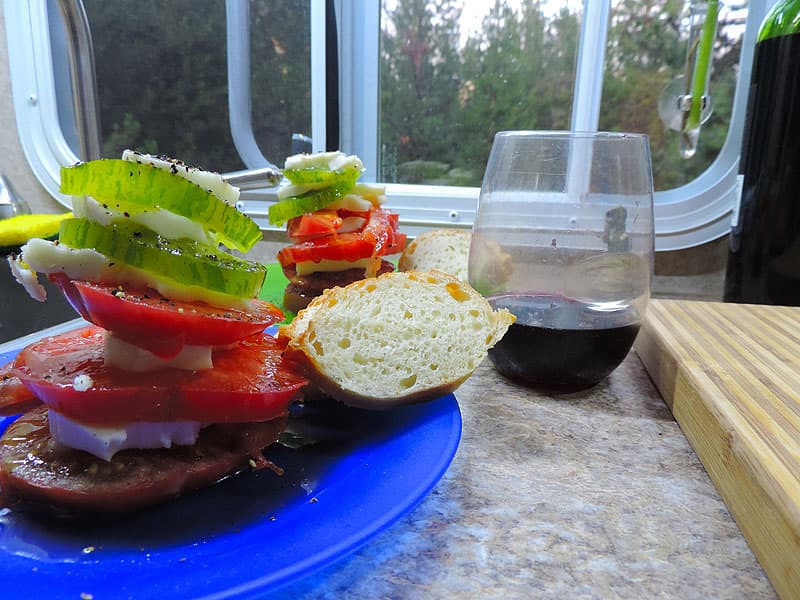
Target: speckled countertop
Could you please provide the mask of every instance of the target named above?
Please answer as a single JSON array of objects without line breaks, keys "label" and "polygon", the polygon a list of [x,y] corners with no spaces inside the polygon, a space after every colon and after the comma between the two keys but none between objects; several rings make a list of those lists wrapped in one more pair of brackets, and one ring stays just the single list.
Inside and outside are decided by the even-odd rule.
[{"label": "speckled countertop", "polygon": [[[463,419],[463,436],[455,461],[431,493],[411,512],[352,555],[323,570],[276,592],[271,598],[358,598],[655,598],[706,599],[775,598],[775,592],[698,459],[634,353],[608,379],[589,391],[562,397],[543,396],[504,380],[486,360],[456,392]],[[273,259],[276,244],[261,244],[263,260]]]},{"label": "speckled countertop", "polygon": [[417,508],[352,556],[275,594],[279,598],[686,598],[774,598],[776,594],[698,459],[634,353],[628,359],[604,382],[586,392],[560,397],[542,396],[506,381],[486,361],[456,393],[463,416],[463,436],[457,456],[445,476]]}]

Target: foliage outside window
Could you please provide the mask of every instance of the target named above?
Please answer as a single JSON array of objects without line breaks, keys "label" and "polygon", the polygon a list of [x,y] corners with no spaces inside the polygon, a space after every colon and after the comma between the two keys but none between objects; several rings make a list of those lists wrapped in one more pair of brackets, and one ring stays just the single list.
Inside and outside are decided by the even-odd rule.
[{"label": "foliage outside window", "polygon": [[[379,158],[379,179],[388,182],[479,187],[494,133],[506,129],[569,129],[582,10],[579,3],[554,3],[541,0],[494,1],[477,27],[467,30],[463,17],[470,0],[384,0],[381,16]],[[244,168],[232,143],[228,122],[224,1],[158,0],[86,0],[95,46],[104,154],[115,157],[125,147],[174,155],[221,172]],[[715,112],[702,131],[698,151],[689,161],[679,157],[677,132],[667,130],[657,115],[658,98],[667,84],[685,69],[687,27],[684,1],[614,0],[608,38],[600,129],[649,133],[657,189],[670,189],[690,181],[710,165],[724,143],[730,117],[741,39],[730,11],[722,15],[711,86]],[[291,151],[292,133],[311,134],[309,1],[255,0],[250,3],[253,130],[265,156],[279,164]]]},{"label": "foliage outside window", "polygon": [[[172,0],[165,2],[158,0],[84,0],[93,36],[104,156],[118,156],[126,148],[175,156],[189,162],[222,172],[245,168],[233,144],[228,117],[225,4],[223,0]],[[309,3],[292,0],[257,0],[250,3],[253,130],[266,156],[283,157],[291,153],[291,134],[310,132]]]},{"label": "foliage outside window", "polygon": [[[576,60],[582,10],[565,5],[554,11],[552,2],[529,0],[517,2],[494,1],[479,29],[463,35],[460,18],[467,4],[453,0],[399,0],[385,3],[382,18],[381,84],[381,174],[389,182],[479,186],[494,132],[509,129],[569,129]],[[688,27],[684,2],[673,0],[652,1],[618,0],[612,3],[599,129],[648,133],[650,137],[656,189],[670,189],[688,182],[706,169],[718,154],[727,136],[741,42],[741,29],[730,11],[724,13],[716,46],[711,88],[715,110],[710,121],[704,125],[697,153],[689,160],[679,157],[677,132],[667,130],[657,114],[661,90],[685,68]]]}]

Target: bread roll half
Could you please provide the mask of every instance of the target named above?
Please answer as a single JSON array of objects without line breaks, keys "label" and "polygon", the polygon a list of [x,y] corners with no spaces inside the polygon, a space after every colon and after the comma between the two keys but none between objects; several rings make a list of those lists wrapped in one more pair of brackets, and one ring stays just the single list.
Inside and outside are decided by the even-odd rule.
[{"label": "bread roll half", "polygon": [[475,369],[486,356],[488,351],[505,333],[516,318],[506,310],[495,311],[481,295],[463,281],[444,273],[411,271],[389,273],[328,290],[297,315],[292,323],[280,329],[279,335],[287,340],[287,351],[303,369],[308,377],[325,393],[351,406],[374,409],[431,400],[456,389]]},{"label": "bread roll half", "polygon": [[398,271],[428,271],[435,270],[450,274],[463,281],[468,281],[468,263],[471,238],[471,232],[467,230],[445,229],[426,231],[416,238],[406,246],[398,262]]}]

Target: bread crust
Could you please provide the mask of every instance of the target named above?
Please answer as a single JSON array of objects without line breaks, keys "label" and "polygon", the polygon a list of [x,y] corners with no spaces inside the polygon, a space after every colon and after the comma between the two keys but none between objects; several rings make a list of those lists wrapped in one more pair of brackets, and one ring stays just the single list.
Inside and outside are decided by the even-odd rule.
[{"label": "bread crust", "polygon": [[428,402],[454,392],[472,373],[458,379],[450,381],[444,384],[402,396],[386,397],[366,396],[345,388],[322,372],[318,364],[314,360],[301,350],[293,348],[287,348],[287,357],[295,363],[312,383],[326,395],[351,407],[372,410],[385,410],[401,406]]},{"label": "bread crust", "polygon": [[[292,323],[279,328],[279,337],[287,340],[286,354],[312,383],[326,394],[350,406],[369,409],[383,409],[429,401],[453,392],[471,375],[490,347],[501,338],[515,318],[507,310],[493,311],[486,300],[466,283],[444,272],[390,272],[375,278],[370,278],[342,287],[332,288],[313,300]],[[389,358],[394,350],[383,334],[375,334],[367,328],[363,336],[342,335],[343,340],[333,333],[340,325],[353,335],[353,327],[360,328],[362,321],[352,318],[354,314],[367,314],[380,301],[378,294],[397,294],[403,308],[435,290],[441,296],[448,298],[452,308],[445,310],[461,313],[462,323],[471,330],[480,322],[480,341],[476,341],[474,331],[471,342],[463,342],[460,352],[465,361],[454,368],[450,355],[453,339],[446,343],[435,335],[420,337],[416,348],[426,348],[425,358],[442,367],[435,376],[428,368],[431,363],[420,364],[414,347],[406,349],[414,381],[406,392],[398,383],[397,360]],[[362,353],[387,373],[385,386],[380,382],[381,374],[366,377],[365,381],[381,383],[376,386],[349,381],[342,371],[342,364],[351,365],[352,355],[345,348]],[[429,304],[418,304],[410,307],[415,316],[416,331],[443,331],[442,317],[425,316]],[[404,335],[406,326],[395,323],[397,339]],[[324,355],[325,365],[317,360]],[[383,317],[375,317],[383,325]],[[332,363],[327,357],[336,355]],[[348,344],[337,347],[342,340]]]}]

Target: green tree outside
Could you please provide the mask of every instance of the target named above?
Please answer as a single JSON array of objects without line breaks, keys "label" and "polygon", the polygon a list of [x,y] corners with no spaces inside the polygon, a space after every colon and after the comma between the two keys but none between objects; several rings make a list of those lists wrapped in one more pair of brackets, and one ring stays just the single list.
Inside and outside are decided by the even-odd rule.
[{"label": "green tree outside", "polygon": [[[463,37],[460,28],[463,0],[398,0],[382,12],[380,62],[380,172],[384,181],[479,186],[495,131],[510,129],[569,129],[581,14],[563,8],[553,14],[544,0],[524,0],[511,7],[501,0],[494,0],[479,30]],[[93,32],[105,156],[117,156],[125,147],[173,156],[220,172],[243,168],[231,138],[228,118],[225,7],[221,0],[84,0]],[[649,133],[657,189],[673,188],[694,178],[712,162],[724,142],[731,111],[740,41],[728,38],[724,27],[716,45],[712,78],[713,116],[703,127],[696,155],[687,161],[678,152],[678,132],[667,130],[659,119],[657,105],[664,86],[684,70],[686,48],[683,0],[616,0],[609,29],[600,129]],[[265,156],[278,163],[291,152],[292,133],[310,134],[310,58],[309,3],[292,0],[250,0],[253,130]]]}]

